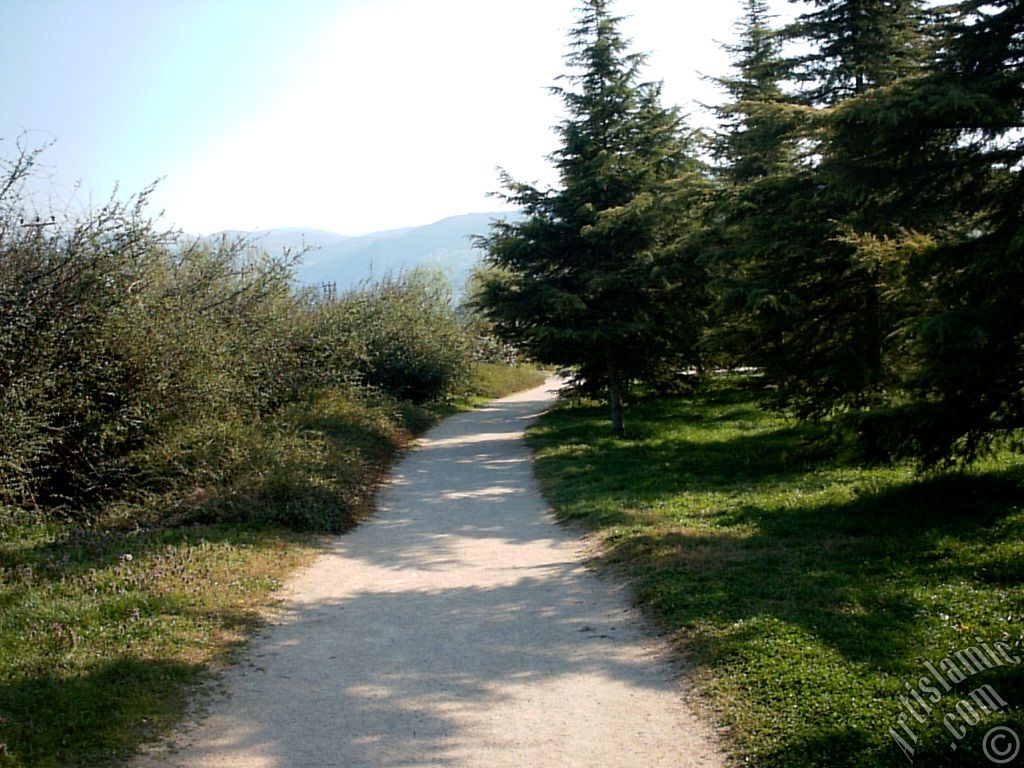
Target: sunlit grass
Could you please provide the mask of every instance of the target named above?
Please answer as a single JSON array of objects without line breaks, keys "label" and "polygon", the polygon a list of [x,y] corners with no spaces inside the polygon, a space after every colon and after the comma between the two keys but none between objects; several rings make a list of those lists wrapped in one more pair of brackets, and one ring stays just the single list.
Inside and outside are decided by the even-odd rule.
[{"label": "sunlit grass", "polygon": [[[562,518],[579,520],[598,530],[605,546],[600,560],[633,578],[638,599],[675,636],[690,660],[709,714],[728,725],[738,758],[758,767],[907,765],[907,760],[887,731],[902,711],[899,697],[924,674],[923,665],[978,641],[1021,640],[1024,605],[1024,460],[1004,454],[964,474],[921,477],[909,466],[868,466],[838,459],[822,431],[762,411],[744,379],[722,380],[701,396],[642,401],[629,410],[628,440],[611,439],[604,408],[574,407],[551,411],[531,433],[543,489]],[[916,765],[982,765],[981,736],[1002,721],[1024,726],[1022,713],[989,715],[953,748],[940,717],[961,698],[952,691],[923,724],[916,723]],[[1024,667],[1005,666],[964,682],[961,696],[987,681],[1014,707],[1024,706]]]},{"label": "sunlit grass", "polygon": [[61,525],[14,524],[8,519],[0,546],[0,671],[0,766],[89,766],[104,764],[128,753],[140,741],[163,732],[185,712],[185,689],[218,666],[258,623],[259,612],[290,570],[313,555],[312,540],[272,528],[256,531],[225,525],[125,532],[72,529]]},{"label": "sunlit grass", "polygon": [[511,366],[492,363],[476,363],[474,367],[472,379],[469,389],[470,396],[485,400],[489,400],[499,398],[540,385],[545,381],[545,373],[530,365]]},{"label": "sunlit grass", "polygon": [[470,410],[487,402],[538,386],[546,380],[546,373],[530,365],[511,366],[493,363],[474,363],[468,384],[460,395],[443,402],[429,404],[428,409],[435,418],[442,418],[453,414]]}]

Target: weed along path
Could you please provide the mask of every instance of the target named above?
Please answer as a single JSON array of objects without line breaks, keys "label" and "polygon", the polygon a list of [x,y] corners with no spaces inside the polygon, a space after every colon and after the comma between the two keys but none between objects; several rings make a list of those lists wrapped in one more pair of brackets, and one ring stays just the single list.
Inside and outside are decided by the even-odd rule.
[{"label": "weed along path", "polygon": [[249,768],[347,768],[437,766],[553,768],[721,766],[711,731],[687,710],[664,650],[644,634],[621,586],[595,576],[584,565],[580,541],[555,524],[536,487],[522,433],[527,423],[550,403],[549,384],[452,418],[435,428],[399,463],[379,498],[379,514],[356,530],[335,540],[325,555],[291,582],[285,605],[212,699],[202,720],[140,761],[140,765]]}]

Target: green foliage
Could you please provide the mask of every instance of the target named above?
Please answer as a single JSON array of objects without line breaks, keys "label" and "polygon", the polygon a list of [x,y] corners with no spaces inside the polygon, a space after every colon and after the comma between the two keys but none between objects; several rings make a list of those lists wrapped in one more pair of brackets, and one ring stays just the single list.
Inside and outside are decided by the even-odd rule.
[{"label": "green foliage", "polygon": [[[866,466],[837,453],[826,428],[767,412],[758,405],[757,380],[723,375],[696,396],[644,400],[633,408],[629,440],[607,438],[602,410],[588,405],[553,409],[530,432],[542,488],[558,515],[596,528],[604,547],[599,562],[630,576],[643,608],[679,642],[698,689],[695,698],[727,727],[737,763],[773,768],[871,768],[908,765],[887,729],[898,726],[902,697],[928,671],[923,667],[977,642],[1007,640],[1021,651],[1024,635],[1018,618],[1024,607],[1024,465],[1019,456],[1001,452],[963,473],[917,477],[913,465]],[[1024,718],[1015,703],[1024,700],[1024,668],[1007,665],[969,679],[949,693],[922,724],[911,722],[919,738],[914,764],[971,767],[984,764],[980,739],[990,727],[1005,723],[1020,732]],[[953,751],[941,716],[983,682],[991,684],[1015,709],[983,719]]]},{"label": "green foliage", "polygon": [[[254,422],[236,421],[203,422],[174,433],[151,454],[147,471],[158,477],[178,476],[189,484],[161,495],[170,504],[161,521],[168,524],[228,521],[246,523],[259,528],[274,524],[298,531],[342,533],[366,514],[372,491],[397,450],[421,424],[409,422],[399,402],[366,389],[332,387],[281,408],[271,416]],[[145,514],[152,502],[139,509],[125,504],[125,514]]]},{"label": "green foliage", "polygon": [[360,347],[355,366],[363,383],[396,397],[420,404],[452,395],[466,380],[471,353],[470,339],[453,306],[450,288],[442,274],[425,270],[418,270],[391,277],[344,296],[328,310],[333,333],[356,341]]},{"label": "green foliage", "polygon": [[927,106],[915,117],[900,113],[899,132],[922,132],[926,141],[913,145],[911,185],[934,183],[916,146],[932,147],[944,140],[943,169],[938,178],[948,189],[932,203],[947,219],[947,226],[936,232],[937,247],[920,255],[908,268],[908,282],[926,289],[911,293],[919,310],[907,334],[907,354],[915,363],[909,385],[917,400],[929,406],[926,420],[912,433],[916,451],[931,461],[951,455],[970,460],[997,438],[1019,436],[1024,424],[1024,311],[1020,286],[1024,284],[1024,174],[1024,142],[1020,130],[1024,104],[1024,16],[1017,2],[960,2],[946,32],[941,56],[929,76],[917,82],[911,92]]},{"label": "green foliage", "polygon": [[929,52],[923,41],[919,0],[880,3],[873,0],[818,0],[813,11],[803,15],[785,32],[788,38],[810,46],[810,52],[791,61],[786,76],[803,84],[803,90],[792,97],[808,108],[790,139],[802,143],[805,159],[789,187],[784,212],[785,242],[789,243],[782,261],[794,310],[782,325],[771,373],[787,399],[806,414],[820,416],[852,408],[871,407],[891,377],[887,356],[897,316],[883,287],[886,277],[876,259],[863,259],[848,237],[849,228],[883,237],[891,232],[889,221],[865,215],[863,199],[836,176],[835,167],[856,167],[854,144],[863,140],[863,128],[832,119],[847,101],[858,99],[918,70]]},{"label": "green foliage", "polygon": [[607,386],[612,406],[613,431],[622,432],[621,394],[629,380],[650,378],[697,362],[697,349],[705,304],[703,271],[684,241],[705,186],[675,111],[660,106],[660,86],[638,81],[644,57],[629,52],[605,0],[585,2],[571,36],[569,87],[553,89],[565,103],[569,115],[558,128],[562,144],[552,157],[561,178],[558,189],[543,190],[502,177],[506,200],[523,208],[525,219],[496,223],[483,243],[491,269],[481,275],[476,301],[501,337],[514,343],[539,363],[573,367],[579,381],[593,390]]},{"label": "green foliage", "polygon": [[500,338],[497,334],[495,327],[475,300],[489,276],[491,269],[482,264],[477,264],[467,277],[463,289],[463,297],[457,310],[472,344],[471,348],[473,360],[478,363],[518,367],[523,361],[523,356],[513,344]]},{"label": "green foliage", "polygon": [[703,345],[713,361],[727,367],[739,361],[765,370],[772,381],[781,381],[787,352],[782,331],[802,312],[797,296],[798,266],[804,259],[805,240],[793,238],[792,223],[809,176],[800,166],[799,128],[806,122],[805,114],[782,89],[781,81],[786,71],[780,35],[771,28],[767,6],[760,0],[748,0],[746,15],[738,25],[740,44],[726,48],[735,57],[734,74],[717,80],[732,99],[715,110],[722,127],[712,143],[716,184],[714,200],[698,238],[714,295],[713,316]]},{"label": "green foliage", "polygon": [[807,86],[803,97],[812,104],[835,104],[871,88],[882,86],[914,71],[921,63],[921,36],[922,0],[810,0],[815,10],[802,14],[786,31],[788,38],[812,42],[810,51],[793,59],[791,63],[792,77]]},{"label": "green foliage", "polygon": [[1020,116],[1024,110],[1024,77],[1021,72],[1023,19],[1015,3],[982,4],[966,2],[938,10],[936,53],[925,70],[849,100],[831,114],[832,156],[822,166],[827,178],[859,202],[848,218],[857,250],[856,260],[874,271],[891,310],[884,409],[901,427],[893,437],[891,450],[920,456],[926,462],[975,459],[995,439],[1011,437],[1024,425],[1024,345],[1024,318],[1019,300],[1024,264],[1020,246],[1023,144],[1019,134]]},{"label": "green foliage", "polygon": [[[963,2],[924,11],[919,2],[821,0],[779,36],[767,26],[764,4],[750,0],[739,46],[735,47],[737,75],[721,80],[733,99],[718,110],[726,129],[715,144],[719,184],[716,202],[699,237],[715,289],[713,328],[704,343],[727,364],[742,362],[760,367],[775,399],[806,417],[830,419],[840,433],[854,434],[876,456],[916,456],[925,464],[974,460],[994,442],[1018,440],[1024,421],[1024,324],[1019,297],[1022,274],[1020,212],[1022,145],[1019,130],[1024,90],[1021,69],[1022,18],[1017,3]],[[803,44],[801,55],[783,59],[780,40]],[[786,91],[787,81],[801,85],[798,91]]]},{"label": "green foliage", "polygon": [[[217,483],[231,486],[233,475],[248,466],[274,466],[272,448],[261,458],[251,456],[265,433],[282,442],[282,409],[316,398],[324,388],[341,392],[357,407],[374,392],[419,403],[453,394],[463,385],[470,359],[468,336],[454,313],[446,284],[436,275],[413,273],[366,286],[334,303],[293,292],[290,254],[273,258],[240,240],[190,241],[174,233],[157,232],[144,216],[147,192],[125,203],[114,201],[77,219],[40,221],[26,213],[24,187],[36,158],[25,153],[7,166],[0,200],[0,503],[65,509],[81,515],[104,501]],[[285,511],[290,502],[268,490],[268,505],[281,500],[277,521],[308,527],[340,527],[330,513]],[[338,503],[337,516],[347,516],[348,504]],[[400,423],[396,404],[388,423]]]},{"label": "green foliage", "polygon": [[213,246],[175,241],[168,235],[154,232],[142,216],[145,194],[126,205],[115,201],[74,222],[25,222],[16,187],[8,186],[8,197],[0,201],[0,410],[0,444],[5,460],[0,472],[0,498],[12,503],[77,504],[108,497],[146,471],[147,453],[163,436],[198,423],[258,417],[293,397],[299,360],[295,356],[287,264],[263,257],[245,259],[241,242]]}]

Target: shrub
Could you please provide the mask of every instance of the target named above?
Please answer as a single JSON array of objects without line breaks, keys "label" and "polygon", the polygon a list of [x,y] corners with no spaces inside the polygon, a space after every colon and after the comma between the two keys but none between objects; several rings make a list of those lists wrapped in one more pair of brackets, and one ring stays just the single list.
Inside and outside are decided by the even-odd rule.
[{"label": "shrub", "polygon": [[[113,200],[97,210],[63,220],[38,218],[25,209],[26,187],[36,155],[26,153],[3,167],[0,182],[0,505],[83,507],[133,493],[228,484],[258,463],[244,443],[265,428],[284,440],[279,423],[261,425],[268,416],[280,420],[287,405],[313,402],[324,389],[335,389],[354,402],[370,396],[355,387],[380,391],[393,398],[423,403],[455,392],[469,368],[469,342],[453,308],[448,284],[435,273],[418,271],[386,279],[329,302],[293,289],[290,254],[272,257],[241,240],[191,241],[178,233],[158,231],[144,215],[148,190],[124,203]],[[265,453],[267,500],[279,500],[293,478]],[[308,528],[327,520],[319,512],[284,515]],[[402,423],[400,405],[390,410],[392,426]]]},{"label": "shrub", "polygon": [[335,333],[345,338],[358,340],[357,344],[348,342],[363,382],[398,398],[420,403],[443,398],[453,393],[468,374],[471,348],[468,336],[453,307],[450,288],[443,276],[429,270],[414,270],[395,277],[389,277],[343,296],[331,313]]}]

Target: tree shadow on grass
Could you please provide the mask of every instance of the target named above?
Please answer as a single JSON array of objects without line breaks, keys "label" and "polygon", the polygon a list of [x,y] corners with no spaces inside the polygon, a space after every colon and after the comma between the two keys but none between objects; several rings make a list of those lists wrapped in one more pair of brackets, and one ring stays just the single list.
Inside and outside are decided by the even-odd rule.
[{"label": "tree shadow on grass", "polygon": [[[608,436],[602,420],[586,411],[552,412],[541,426],[531,431],[531,446],[540,450],[535,463],[546,493],[558,505],[572,508],[569,514],[599,527],[628,526],[638,522],[628,509],[660,503],[682,494],[743,492],[757,485],[781,485],[797,483],[817,469],[835,461],[821,429],[811,425],[786,425],[767,430],[763,425],[744,423],[746,409],[741,405],[712,416],[738,425],[729,439],[709,439],[707,419],[692,418],[693,423],[700,422],[704,429],[682,437],[664,429],[667,421],[673,428],[691,419],[688,413],[666,413],[663,404],[654,403],[638,413],[627,440],[616,440]],[[585,505],[573,505],[574,500],[585,500]]]},{"label": "tree shadow on grass", "polygon": [[[709,620],[721,627],[764,615],[798,626],[851,660],[898,672],[906,656],[921,648],[920,625],[936,618],[909,586],[978,576],[969,563],[945,560],[938,543],[952,536],[960,542],[985,542],[992,537],[992,527],[1013,511],[1021,496],[1020,480],[1010,474],[1001,475],[940,477],[861,496],[846,504],[814,505],[783,509],[748,506],[719,517],[723,531],[662,530],[614,540],[603,558],[612,562],[638,564],[640,593],[674,626],[692,626]],[[728,532],[736,527],[754,531],[751,535]]]},{"label": "tree shadow on grass", "polygon": [[[914,477],[862,477],[851,500],[821,502],[815,495],[829,479],[818,476],[819,470],[859,469],[853,461],[839,462],[815,426],[752,427],[726,439],[707,439],[715,430],[684,432],[682,437],[665,429],[665,420],[684,421],[711,402],[728,406],[710,415],[730,422],[742,417],[749,403],[746,394],[713,393],[697,404],[652,402],[639,416],[635,431],[648,434],[647,439],[617,441],[603,437],[603,425],[573,409],[569,414],[552,413],[533,437],[537,447],[572,445],[577,451],[542,451],[536,464],[546,490],[576,516],[600,528],[618,527],[646,529],[613,539],[603,559],[615,563],[627,562],[648,581],[655,574],[666,583],[646,587],[660,614],[683,626],[709,618],[728,623],[765,614],[801,623],[852,660],[883,664],[896,648],[917,643],[913,627],[923,607],[894,574],[909,572],[915,583],[945,579],[976,579],[993,584],[1021,585],[1024,567],[1018,559],[996,559],[985,568],[947,556],[940,543],[946,539],[978,544],[994,539],[993,530],[1024,501],[1024,479],[1020,470]],[[679,530],[696,522],[684,512],[678,526],[657,518],[659,508],[672,506],[679,497],[711,494],[697,530]],[[763,504],[735,505],[734,500],[767,489],[778,490]]]},{"label": "tree shadow on grass", "polygon": [[[248,610],[225,607],[215,610],[194,594],[196,584],[211,577],[193,548],[218,547],[217,553],[260,544],[262,540],[288,535],[247,530],[239,526],[220,525],[191,528],[139,530],[70,529],[61,537],[19,545],[15,540],[6,541],[0,554],[4,649],[8,656],[0,664],[0,740],[10,755],[0,758],[0,766],[101,766],[129,753],[140,742],[168,728],[184,709],[186,690],[210,669],[210,660],[192,663],[166,647],[174,641],[152,642],[155,634],[183,632],[191,643],[190,627],[214,625],[233,638],[250,634],[260,621]],[[218,655],[228,658],[237,646],[228,644]]]},{"label": "tree shadow on grass", "polygon": [[[748,743],[755,763],[774,766],[845,766],[906,765],[906,758],[889,737],[905,682],[916,682],[924,663],[979,641],[1018,636],[1023,609],[1024,559],[1019,556],[1024,478],[1021,468],[916,477],[908,472],[864,467],[850,457],[838,458],[815,426],[791,426],[756,411],[747,425],[748,401],[738,398],[655,401],[636,407],[629,440],[607,439],[601,414],[586,410],[551,415],[533,437],[546,490],[569,515],[610,531],[600,562],[623,570],[633,580],[639,598],[665,627],[681,632],[694,663],[714,665],[725,676],[734,668],[753,678],[734,681],[768,720],[786,720],[783,743]],[[938,725],[921,734],[918,764],[960,766],[985,764],[977,748],[981,734],[974,732],[954,751],[939,716]],[[988,672],[974,683],[989,681],[1016,707],[1024,703],[1021,667]],[[888,712],[876,722],[839,722],[834,712]],[[876,703],[831,709],[832,697],[877,698]],[[950,692],[950,708],[961,698]],[[826,489],[838,482],[841,493]]]},{"label": "tree shadow on grass", "polygon": [[200,666],[167,660],[122,658],[98,663],[76,673],[64,675],[42,670],[27,670],[23,675],[0,681],[0,743],[6,743],[6,755],[0,754],[0,766],[30,766],[41,768],[86,768],[113,762],[129,754],[139,742],[167,727],[184,711],[183,686],[198,680],[202,672]]}]

